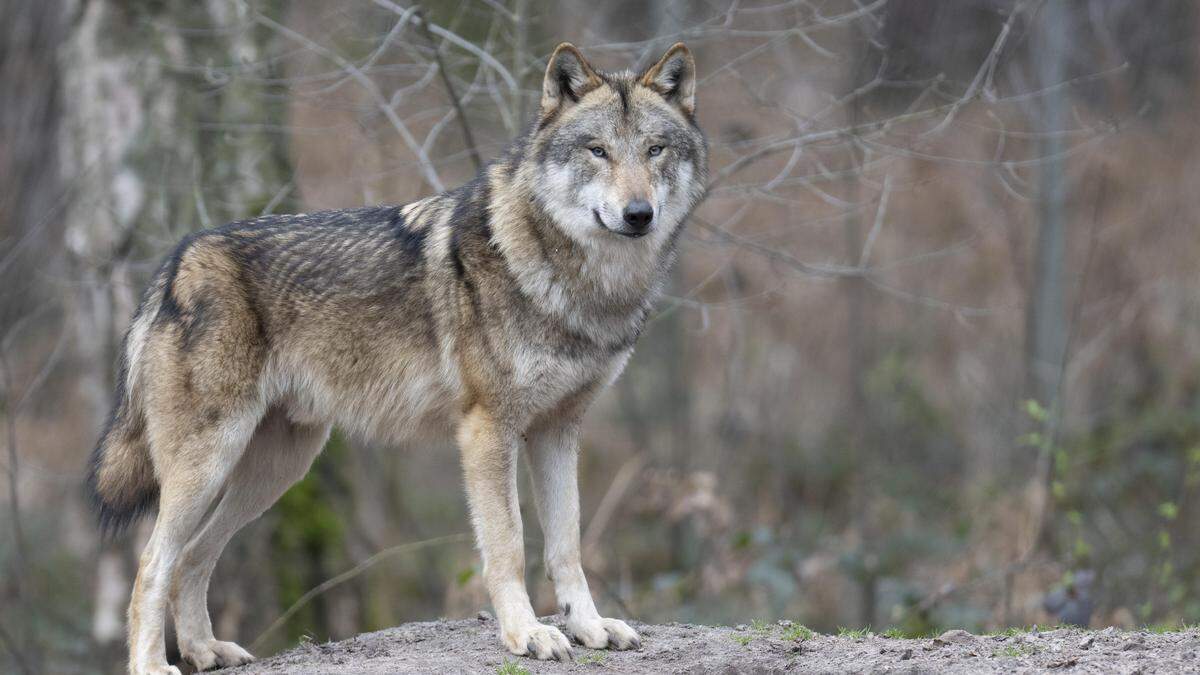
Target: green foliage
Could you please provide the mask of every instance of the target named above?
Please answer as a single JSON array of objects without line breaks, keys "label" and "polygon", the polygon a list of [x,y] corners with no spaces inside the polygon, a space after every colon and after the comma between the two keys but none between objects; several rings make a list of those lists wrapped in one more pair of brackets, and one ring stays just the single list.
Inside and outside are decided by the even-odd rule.
[{"label": "green foliage", "polygon": [[[1144,560],[1143,566],[1109,568],[1103,576],[1104,586],[1094,592],[1112,605],[1133,608],[1140,620],[1150,623],[1178,624],[1181,619],[1200,617],[1200,559],[1191,553],[1200,541],[1186,524],[1200,515],[1196,509],[1195,489],[1200,483],[1200,417],[1190,412],[1150,407],[1142,412],[1101,422],[1085,435],[1065,436],[1054,452],[1065,459],[1054,464],[1056,519],[1052,531],[1063,555],[1074,568],[1082,569],[1095,561]],[[1110,535],[1115,523],[1123,533],[1119,538]]]},{"label": "green foliage", "polygon": [[1168,501],[1169,502],[1164,502],[1159,505],[1158,510],[1159,515],[1164,519],[1169,521],[1175,519],[1179,513],[1178,505]]},{"label": "green foliage", "polygon": [[461,587],[465,586],[475,577],[476,572],[474,567],[468,567],[463,569],[456,575],[455,580],[458,586]]},{"label": "green foliage", "polygon": [[1024,403],[1024,409],[1028,416],[1033,420],[1040,423],[1045,423],[1049,420],[1050,414],[1036,399],[1027,399]]},{"label": "green foliage", "polygon": [[853,639],[860,639],[871,636],[872,634],[870,627],[855,629],[844,627],[838,627],[838,637]]},{"label": "green foliage", "polygon": [[736,633],[730,636],[732,640],[744,647],[746,646],[754,639],[752,635],[744,634],[736,634]]}]

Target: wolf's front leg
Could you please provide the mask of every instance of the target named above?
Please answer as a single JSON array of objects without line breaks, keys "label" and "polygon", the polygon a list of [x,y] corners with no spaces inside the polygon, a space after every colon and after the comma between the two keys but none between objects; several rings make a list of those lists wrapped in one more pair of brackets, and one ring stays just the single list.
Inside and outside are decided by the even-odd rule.
[{"label": "wolf's front leg", "polygon": [[516,463],[519,444],[517,433],[502,426],[488,410],[477,407],[465,416],[458,433],[462,454],[466,487],[473,526],[483,562],[483,575],[500,627],[500,636],[511,653],[543,659],[565,659],[571,656],[570,644],[558,629],[538,622],[531,606],[524,582],[523,532],[517,492]]},{"label": "wolf's front leg", "polygon": [[577,641],[590,648],[640,649],[640,639],[637,633],[621,620],[601,617],[597,612],[582,569],[580,548],[579,501],[577,479],[578,434],[577,424],[571,423],[563,426],[540,430],[530,434],[528,448],[536,503],[545,538],[545,563],[548,575],[554,584],[558,605],[565,617],[568,631]]}]

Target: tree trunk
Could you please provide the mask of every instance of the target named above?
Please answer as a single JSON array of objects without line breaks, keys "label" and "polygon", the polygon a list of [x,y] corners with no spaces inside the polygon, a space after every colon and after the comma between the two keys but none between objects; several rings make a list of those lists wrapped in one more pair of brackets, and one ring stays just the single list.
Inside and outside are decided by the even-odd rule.
[{"label": "tree trunk", "polygon": [[[1053,413],[1057,411],[1058,390],[1067,338],[1067,324],[1063,280],[1066,244],[1065,177],[1064,141],[1060,135],[1048,135],[1043,139],[1040,155],[1046,158],[1040,169],[1040,185],[1037,209],[1039,220],[1035,249],[1034,276],[1027,305],[1026,370],[1028,396],[1036,400]],[[1035,21],[1037,80],[1039,88],[1053,87],[1064,80],[1069,34],[1069,9],[1064,3],[1050,2],[1045,4]],[[1064,90],[1056,89],[1046,93],[1036,114],[1041,114],[1040,127],[1045,132],[1061,132],[1065,126],[1068,101]]]}]

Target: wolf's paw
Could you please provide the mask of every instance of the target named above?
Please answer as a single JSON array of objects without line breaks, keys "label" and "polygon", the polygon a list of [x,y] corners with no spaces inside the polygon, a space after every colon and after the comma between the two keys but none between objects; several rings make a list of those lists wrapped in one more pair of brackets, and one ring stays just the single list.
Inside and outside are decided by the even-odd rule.
[{"label": "wolf's paw", "polygon": [[158,665],[138,667],[131,666],[130,672],[139,675],[181,675],[181,671],[174,666],[163,664]]},{"label": "wolf's paw", "polygon": [[594,649],[612,648],[618,650],[641,649],[640,636],[622,620],[607,618],[598,618],[591,621],[582,621],[573,624],[568,620],[568,629],[576,640],[585,646]]},{"label": "wolf's paw", "polygon": [[561,661],[573,658],[569,642],[563,634],[556,628],[538,623],[534,623],[511,631],[502,631],[502,637],[509,651],[514,654],[527,656],[541,660],[555,659]]},{"label": "wolf's paw", "polygon": [[243,665],[252,662],[254,657],[238,645],[232,642],[213,640],[194,642],[186,646],[180,645],[181,655],[199,671],[203,671],[219,667],[223,668]]}]

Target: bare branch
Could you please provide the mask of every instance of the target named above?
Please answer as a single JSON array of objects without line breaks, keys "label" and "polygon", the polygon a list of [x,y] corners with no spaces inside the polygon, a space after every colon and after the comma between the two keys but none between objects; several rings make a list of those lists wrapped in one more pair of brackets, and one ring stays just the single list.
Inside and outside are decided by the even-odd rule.
[{"label": "bare branch", "polygon": [[377,84],[351,62],[335,52],[319,44],[305,36],[247,7],[247,11],[253,16],[254,21],[271,29],[286,37],[303,45],[340,66],[355,79],[372,98],[415,156],[423,176],[433,189],[440,192],[445,188],[432,162],[406,125],[383,95]]},{"label": "bare branch", "polygon": [[[498,73],[512,92],[518,91],[519,86],[510,71],[491,54],[454,33],[429,21],[429,31],[476,56]],[[410,20],[416,22],[424,22],[425,20],[411,13],[410,10],[390,0],[372,0],[375,4],[388,9],[402,16],[411,16]]]},{"label": "bare branch", "polygon": [[424,16],[423,10],[418,9],[416,14],[419,19],[418,24],[422,33],[433,52],[437,68],[457,117],[460,123],[465,145],[477,172],[483,169],[483,162],[476,147],[475,141],[468,121],[459,98],[447,71],[438,46],[434,41],[429,27],[430,23]]}]

